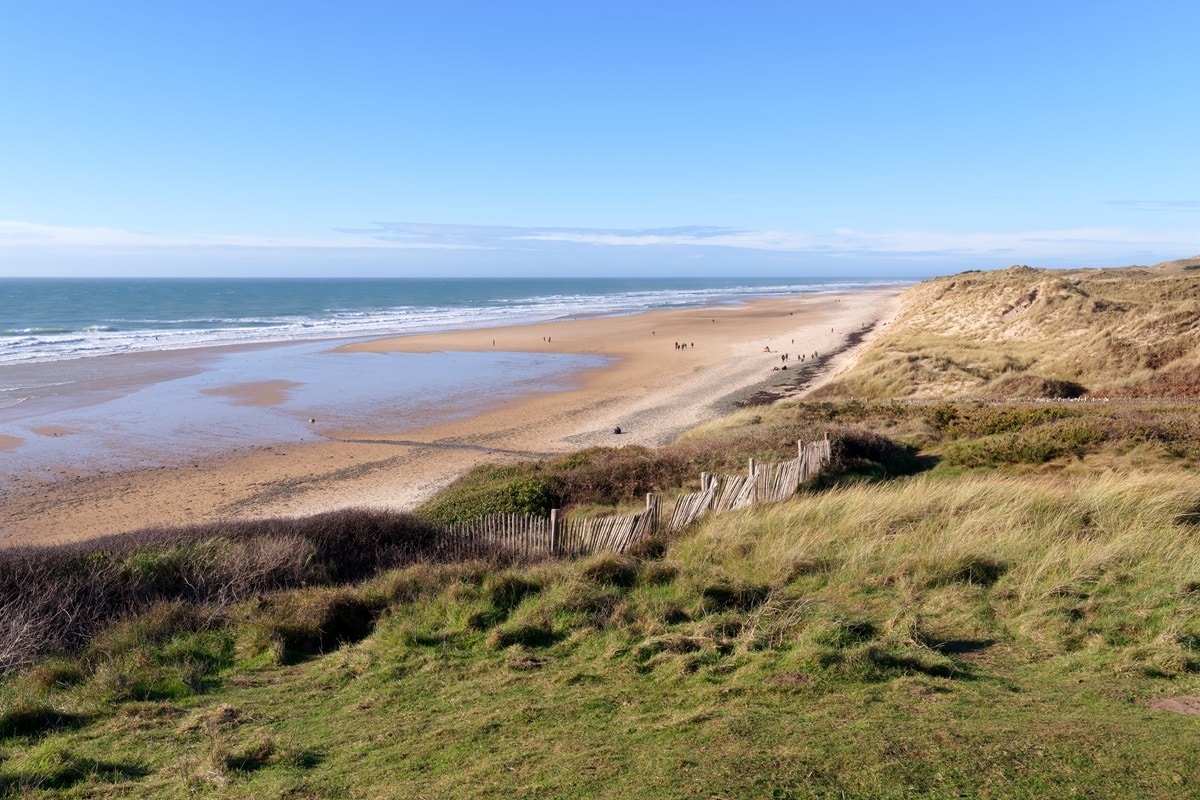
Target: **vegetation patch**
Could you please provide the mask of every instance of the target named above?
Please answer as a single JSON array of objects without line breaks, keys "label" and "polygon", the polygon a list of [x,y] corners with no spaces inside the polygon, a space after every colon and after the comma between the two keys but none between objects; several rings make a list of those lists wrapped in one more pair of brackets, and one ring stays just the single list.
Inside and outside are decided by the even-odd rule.
[{"label": "vegetation patch", "polygon": [[294,663],[310,656],[326,652],[346,644],[360,641],[370,634],[383,605],[357,591],[349,589],[315,589],[278,595],[255,604],[249,613],[249,621],[260,630],[275,656],[283,663]]},{"label": "vegetation patch", "polygon": [[78,727],[86,723],[88,718],[84,714],[66,712],[44,703],[18,701],[0,709],[0,740],[16,737],[30,737],[35,738],[52,731],[68,728]]},{"label": "vegetation patch", "polygon": [[635,558],[615,553],[602,553],[585,560],[580,567],[580,575],[588,581],[625,588],[631,588],[637,583],[641,566]]}]

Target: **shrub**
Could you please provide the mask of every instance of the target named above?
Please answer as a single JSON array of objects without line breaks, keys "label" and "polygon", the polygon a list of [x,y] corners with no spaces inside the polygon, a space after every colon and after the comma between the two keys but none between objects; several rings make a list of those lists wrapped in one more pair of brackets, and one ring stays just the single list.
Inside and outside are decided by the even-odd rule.
[{"label": "shrub", "polygon": [[1079,457],[1110,437],[1101,420],[1068,418],[1049,424],[1042,424],[1030,429],[1016,428],[1014,432],[1006,433],[955,443],[946,449],[944,458],[948,464],[966,467],[990,467],[1021,464],[1037,465],[1065,456]]},{"label": "shrub", "polygon": [[879,479],[916,473],[923,468],[914,448],[902,445],[883,435],[862,428],[837,426],[830,428],[827,432],[831,440],[832,461],[825,469],[819,483],[827,484],[850,478],[868,478]]},{"label": "shrub", "polygon": [[544,473],[554,492],[564,505],[611,505],[642,500],[647,493],[683,485],[696,477],[699,467],[683,454],[670,447],[656,450],[638,446],[628,446],[619,448],[593,448],[577,452],[562,459],[552,460],[545,465]]},{"label": "shrub", "polygon": [[[383,570],[422,560],[445,559],[441,528],[412,515],[350,509],[304,518],[283,518],[142,531],[56,547],[0,550],[0,672],[33,663],[48,654],[79,649],[101,628],[118,618],[138,615],[157,607],[144,622],[125,628],[123,634],[157,641],[177,630],[195,628],[196,621],[183,618],[201,613],[200,606],[224,607],[247,598],[301,585],[338,585],[367,578]],[[154,626],[167,626],[156,634]]]},{"label": "shrub", "polygon": [[562,504],[547,482],[536,478],[511,475],[511,470],[495,470],[487,468],[478,468],[420,507],[421,514],[439,523],[468,522],[493,514],[525,514],[548,517],[550,510]]},{"label": "shrub", "polygon": [[1006,378],[996,382],[988,388],[987,394],[998,399],[1074,399],[1087,395],[1088,389],[1077,382],[1053,378],[1043,378],[1032,375],[1020,375]]}]

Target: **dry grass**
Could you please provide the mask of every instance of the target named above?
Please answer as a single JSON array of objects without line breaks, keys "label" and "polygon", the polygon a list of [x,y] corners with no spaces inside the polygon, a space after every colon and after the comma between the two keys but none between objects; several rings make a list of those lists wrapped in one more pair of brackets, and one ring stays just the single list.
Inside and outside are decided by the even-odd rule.
[{"label": "dry grass", "polygon": [[903,398],[1073,396],[1085,389],[1091,396],[1134,397],[1200,397],[1200,279],[1180,265],[1151,269],[1057,271],[1015,267],[1000,271],[966,273],[927,281],[905,292],[901,315],[866,350],[853,371],[815,393],[821,397]]},{"label": "dry grass", "polygon": [[[123,629],[154,638],[153,627],[162,627],[167,638],[181,632],[197,632],[225,608],[247,598],[303,586],[335,586],[364,580],[388,569],[413,562],[443,560],[443,530],[412,515],[349,509],[305,518],[284,518],[145,531],[57,547],[0,550],[0,672],[35,663],[52,653],[83,649],[97,632],[123,618],[146,616]],[[110,649],[121,650],[139,643],[132,641]]]},{"label": "dry grass", "polygon": [[1200,478],[1186,474],[1158,474],[1055,479],[990,475],[944,480],[922,477],[889,484],[852,486],[752,514],[714,517],[696,537],[678,543],[672,560],[696,581],[706,581],[704,565],[721,564],[726,575],[735,564],[734,580],[761,580],[773,587],[804,586],[808,600],[856,612],[879,630],[904,629],[911,644],[921,644],[912,622],[923,619],[940,638],[971,639],[1013,637],[1048,657],[1078,653],[1115,669],[1134,668],[1161,674],[1179,674],[1200,667],[1196,615],[1200,608],[1200,555],[1195,540]]}]

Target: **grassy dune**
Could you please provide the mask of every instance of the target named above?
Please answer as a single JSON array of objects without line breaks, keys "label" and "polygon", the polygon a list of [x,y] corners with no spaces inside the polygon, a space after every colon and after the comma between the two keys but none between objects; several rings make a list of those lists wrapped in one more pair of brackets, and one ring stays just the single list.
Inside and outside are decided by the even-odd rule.
[{"label": "grassy dune", "polygon": [[819,397],[872,399],[974,397],[1000,399],[1043,397],[1200,397],[1200,258],[1149,267],[1114,270],[1042,270],[1019,266],[993,272],[969,272],[928,281],[905,293],[902,313],[869,347],[852,373],[822,389]]},{"label": "grassy dune", "polygon": [[[667,448],[592,449],[559,459],[473,472],[427,505],[423,515],[452,520],[491,510],[536,510],[547,503],[596,512],[636,502],[644,491],[692,490],[699,471],[740,470],[746,460],[790,457],[797,438],[831,435],[836,457],[829,471],[784,504],[710,517],[676,538],[644,542],[635,553],[532,563],[442,560],[421,519],[346,514],[222,529],[149,532],[99,547],[0,557],[0,591],[41,568],[43,596],[68,597],[54,586],[102,585],[115,602],[76,635],[11,665],[0,685],[0,797],[647,797],[652,798],[1181,797],[1200,782],[1192,717],[1155,708],[1156,700],[1200,696],[1200,415],[1183,399],[1098,403],[948,399],[950,391],[985,396],[997,386],[1059,381],[1087,387],[1175,387],[1192,351],[1138,373],[1121,354],[1103,353],[1075,372],[1055,371],[1091,343],[1149,327],[1153,313],[1088,311],[1104,328],[1068,337],[1054,304],[1081,305],[1179,293],[1177,315],[1188,303],[1188,263],[1140,271],[1089,272],[1068,296],[1041,289],[1025,309],[1020,337],[990,316],[995,298],[1079,274],[1015,270],[950,278],[914,287],[902,316],[829,395],[869,386],[925,402],[830,399],[749,409],[695,430]],[[965,367],[931,371],[925,361],[952,352]],[[1050,351],[1028,343],[1066,342]]]}]

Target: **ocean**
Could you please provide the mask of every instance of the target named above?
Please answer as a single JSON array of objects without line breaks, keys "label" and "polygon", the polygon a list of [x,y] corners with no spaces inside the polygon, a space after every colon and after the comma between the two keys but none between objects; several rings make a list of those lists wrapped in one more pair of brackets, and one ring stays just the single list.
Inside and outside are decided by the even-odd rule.
[{"label": "ocean", "polygon": [[[21,476],[53,479],[61,474],[170,465],[250,446],[306,442],[359,426],[400,431],[474,414],[530,392],[559,391],[575,387],[587,371],[604,367],[610,360],[601,356],[529,352],[355,353],[334,350],[332,342],[576,318],[630,314],[648,310],[728,304],[753,298],[883,286],[895,281],[740,279],[314,279],[310,280],[208,279],[0,279],[0,491]],[[221,393],[222,387],[250,386],[264,381],[286,387],[278,403],[248,405]]]},{"label": "ocean", "polygon": [[852,289],[889,284],[896,281],[850,281],[831,279],[606,279],[602,278],[504,279],[0,279],[0,365],[32,363],[153,350],[176,350],[209,346],[335,338],[358,338],[530,323],[570,317],[627,314],[648,310],[730,303],[754,297]]}]

